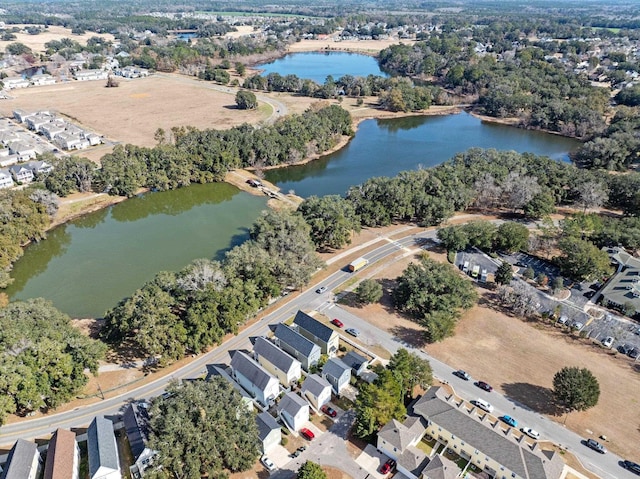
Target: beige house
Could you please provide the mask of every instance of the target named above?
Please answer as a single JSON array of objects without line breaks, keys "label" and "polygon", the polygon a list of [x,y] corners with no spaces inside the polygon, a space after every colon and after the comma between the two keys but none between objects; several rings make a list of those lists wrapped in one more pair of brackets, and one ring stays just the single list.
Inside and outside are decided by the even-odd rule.
[{"label": "beige house", "polygon": [[254,348],[254,356],[258,363],[270,373],[275,376],[284,387],[289,387],[301,378],[301,363],[279,348],[275,344],[263,337],[259,337],[255,339]]},{"label": "beige house", "polygon": [[293,326],[297,329],[299,333],[320,347],[321,353],[333,357],[337,354],[339,346],[339,336],[337,332],[330,327],[315,319],[302,311],[298,311],[293,322]]}]

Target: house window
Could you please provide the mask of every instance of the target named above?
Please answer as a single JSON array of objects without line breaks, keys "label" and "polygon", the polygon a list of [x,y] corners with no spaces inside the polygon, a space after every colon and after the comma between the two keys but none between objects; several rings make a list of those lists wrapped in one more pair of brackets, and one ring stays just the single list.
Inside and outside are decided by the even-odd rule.
[{"label": "house window", "polygon": [[442,428],[440,427],[438,427],[438,431],[442,431]]},{"label": "house window", "polygon": [[453,440],[455,440],[455,435],[452,435],[451,438]]},{"label": "house window", "polygon": [[455,448],[453,449],[457,449],[457,445],[452,446]]},{"label": "house window", "polygon": [[475,453],[476,455],[480,453],[479,452],[477,449],[474,451],[474,455]]},{"label": "house window", "polygon": [[515,472],[514,474],[513,472],[511,475],[512,478],[515,478],[516,476]]},{"label": "house window", "polygon": [[465,444],[465,443],[461,441],[461,446],[464,446]]}]

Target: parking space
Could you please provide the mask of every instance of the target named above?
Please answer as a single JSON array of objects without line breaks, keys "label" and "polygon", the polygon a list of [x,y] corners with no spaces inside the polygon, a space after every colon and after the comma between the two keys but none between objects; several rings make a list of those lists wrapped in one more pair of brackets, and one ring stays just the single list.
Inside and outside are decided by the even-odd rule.
[{"label": "parking space", "polygon": [[291,460],[289,451],[282,445],[278,445],[273,447],[266,455],[279,469],[283,467]]},{"label": "parking space", "polygon": [[379,479],[385,478],[386,476],[379,473],[380,468],[389,458],[377,450],[373,445],[369,444],[358,457],[356,461],[363,469],[369,472],[369,477]]},{"label": "parking space", "polygon": [[619,316],[611,314],[605,314],[602,318],[596,319],[589,325],[588,332],[589,337],[598,341],[602,341],[609,337],[613,338],[611,345],[612,349],[619,350],[620,353],[625,354],[629,351],[631,359],[640,359],[632,357],[636,354],[631,351],[635,348],[640,350],[640,328],[637,324]]}]

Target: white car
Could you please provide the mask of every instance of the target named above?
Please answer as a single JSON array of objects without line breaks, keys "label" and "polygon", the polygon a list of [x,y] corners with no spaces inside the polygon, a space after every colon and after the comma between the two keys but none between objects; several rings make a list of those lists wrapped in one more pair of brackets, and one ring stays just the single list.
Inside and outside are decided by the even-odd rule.
[{"label": "white car", "polygon": [[538,432],[530,428],[521,428],[521,432],[530,437],[537,440],[538,438],[539,440],[540,435]]},{"label": "white car", "polygon": [[489,413],[492,413],[494,408],[491,404],[486,401],[482,399],[476,399],[473,403],[478,407]]},{"label": "white car", "polygon": [[614,340],[614,338],[610,336],[609,336],[605,338],[604,338],[601,343],[604,348],[611,348],[613,344]]},{"label": "white car", "polygon": [[268,471],[274,471],[276,468],[275,464],[266,456],[262,456],[261,461],[261,462]]}]

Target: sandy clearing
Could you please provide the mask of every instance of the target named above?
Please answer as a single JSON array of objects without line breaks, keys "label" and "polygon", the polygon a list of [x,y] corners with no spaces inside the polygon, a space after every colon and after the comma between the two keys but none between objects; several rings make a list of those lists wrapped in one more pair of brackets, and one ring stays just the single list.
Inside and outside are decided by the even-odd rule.
[{"label": "sandy clearing", "polygon": [[[626,358],[614,356],[593,343],[565,333],[558,328],[541,322],[527,322],[491,309],[491,291],[480,289],[481,299],[479,304],[463,316],[456,329],[456,335],[440,343],[424,346],[429,354],[454,367],[466,370],[473,376],[487,381],[502,393],[546,415],[556,422],[563,423],[566,415],[555,410],[549,403],[553,375],[564,366],[588,367],[599,380],[601,390],[600,403],[589,411],[571,413],[566,420],[566,426],[577,433],[588,437],[607,436],[607,448],[621,455],[632,457],[637,453],[637,444],[640,439],[640,413],[638,394],[640,387],[640,374]],[[421,331],[417,324],[393,312],[389,296],[385,294],[381,303],[364,307],[344,307],[360,317],[415,344],[420,343]],[[397,262],[374,276],[388,286],[418,256],[413,256]],[[447,261],[443,253],[429,255],[440,261]]]},{"label": "sandy clearing", "polygon": [[376,54],[380,51],[392,45],[402,43],[412,45],[416,40],[399,40],[395,38],[376,40],[337,40],[332,37],[327,38],[314,40],[302,40],[289,45],[288,51],[292,53],[294,52],[315,51],[319,50],[328,51],[351,51],[372,54]]},{"label": "sandy clearing", "polygon": [[[93,37],[99,37],[112,42],[116,40],[112,34],[98,34],[94,32],[87,32],[81,35],[72,34],[70,29],[65,28],[61,26],[50,26],[44,31],[37,35],[31,35],[27,33],[15,33],[17,40],[7,41],[0,41],[0,51],[4,52],[8,44],[18,42],[24,44],[35,52],[45,52],[45,43],[55,40],[59,41],[64,38],[69,38],[76,41],[82,45],[86,45],[88,40]],[[8,30],[13,27],[23,28],[28,25],[7,25]]]}]

